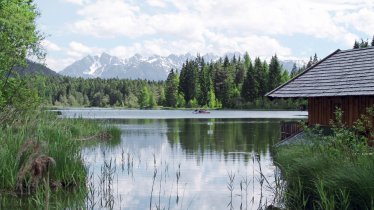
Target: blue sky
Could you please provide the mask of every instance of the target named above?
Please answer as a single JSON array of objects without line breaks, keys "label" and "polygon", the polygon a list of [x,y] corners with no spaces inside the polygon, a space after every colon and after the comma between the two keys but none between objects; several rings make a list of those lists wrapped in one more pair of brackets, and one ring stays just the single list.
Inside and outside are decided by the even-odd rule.
[{"label": "blue sky", "polygon": [[251,57],[268,58],[276,53],[282,59],[306,59],[315,53],[321,58],[338,49],[348,49],[352,47],[354,40],[362,38],[371,40],[374,33],[374,1],[369,0],[222,0],[70,0],[35,0],[41,15],[37,22],[40,30],[47,35],[42,44],[47,51],[46,63],[52,69],[58,71],[75,61],[89,54],[94,55],[104,52],[123,58],[131,57],[136,53],[146,56],[155,54],[165,56],[170,54],[201,53],[214,53],[220,55],[229,52],[243,52],[248,51]]}]

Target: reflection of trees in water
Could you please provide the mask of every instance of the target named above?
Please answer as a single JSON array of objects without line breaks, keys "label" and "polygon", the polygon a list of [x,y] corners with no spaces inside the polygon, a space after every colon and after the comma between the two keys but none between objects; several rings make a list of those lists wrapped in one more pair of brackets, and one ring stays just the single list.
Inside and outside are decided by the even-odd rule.
[{"label": "reflection of trees in water", "polygon": [[240,156],[244,158],[246,161],[250,159],[252,152],[263,154],[269,152],[269,145],[273,145],[279,138],[279,121],[272,120],[236,119],[185,119],[183,120],[167,120],[168,132],[167,134],[168,140],[172,147],[180,145],[182,149],[186,151],[187,155],[202,155],[212,153],[220,153],[224,155],[225,159],[229,156],[231,156],[235,159]]}]

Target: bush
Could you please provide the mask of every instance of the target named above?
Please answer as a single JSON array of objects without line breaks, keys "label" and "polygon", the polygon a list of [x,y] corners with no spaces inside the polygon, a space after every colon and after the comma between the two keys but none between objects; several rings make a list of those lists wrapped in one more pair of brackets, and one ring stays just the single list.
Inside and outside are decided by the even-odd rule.
[{"label": "bush", "polygon": [[294,145],[284,146],[276,149],[274,159],[281,169],[287,184],[285,200],[287,208],[292,209],[374,209],[374,157],[372,153],[372,148],[368,147],[368,138],[360,133],[367,126],[361,126],[368,123],[367,119],[372,119],[364,116],[356,122],[354,128],[348,129],[341,121],[342,112],[339,109],[336,114],[337,119],[331,123],[332,134],[327,136],[322,136],[319,131],[318,133],[307,130],[310,135],[306,135],[308,139],[312,139],[313,144],[305,145]]}]

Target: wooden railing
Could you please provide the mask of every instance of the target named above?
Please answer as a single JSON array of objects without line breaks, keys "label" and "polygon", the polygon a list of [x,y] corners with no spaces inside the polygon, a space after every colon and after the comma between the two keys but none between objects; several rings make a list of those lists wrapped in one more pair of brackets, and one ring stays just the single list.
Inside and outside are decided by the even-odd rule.
[{"label": "wooden railing", "polygon": [[282,122],[281,123],[281,139],[279,140],[283,140],[285,139],[293,136],[303,131],[303,129],[299,122],[295,121],[284,121]]}]

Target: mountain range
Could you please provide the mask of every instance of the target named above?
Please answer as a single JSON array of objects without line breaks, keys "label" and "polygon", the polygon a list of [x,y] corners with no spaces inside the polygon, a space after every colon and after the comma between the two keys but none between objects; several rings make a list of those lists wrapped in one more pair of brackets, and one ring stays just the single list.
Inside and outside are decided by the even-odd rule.
[{"label": "mountain range", "polygon": [[[103,52],[100,56],[93,56],[89,55],[73,63],[58,73],[67,76],[89,78],[109,78],[132,79],[143,79],[159,81],[160,80],[165,80],[171,69],[176,69],[180,70],[183,64],[187,60],[191,60],[197,57],[188,53],[183,55],[176,55],[172,54],[166,57],[157,55],[155,55],[148,57],[144,57],[140,54],[136,54],[128,59],[122,59]],[[286,60],[284,61],[280,61],[284,68],[291,72],[294,62],[299,67],[306,63],[305,61],[297,60]],[[202,56],[205,61],[215,61],[221,57],[213,54],[207,54]],[[240,53],[229,53],[225,54],[230,58],[234,56],[239,57]]]}]

